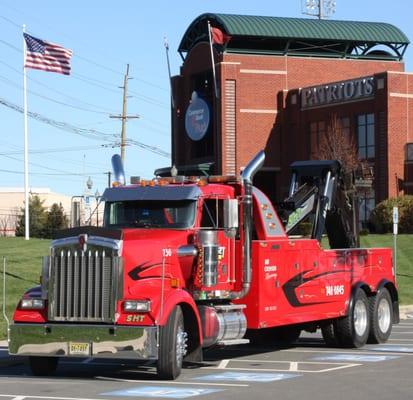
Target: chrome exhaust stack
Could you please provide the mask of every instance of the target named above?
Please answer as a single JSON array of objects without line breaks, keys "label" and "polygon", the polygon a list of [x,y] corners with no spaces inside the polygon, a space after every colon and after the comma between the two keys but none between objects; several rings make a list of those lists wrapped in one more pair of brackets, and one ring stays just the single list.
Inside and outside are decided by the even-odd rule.
[{"label": "chrome exhaust stack", "polygon": [[263,166],[265,159],[265,153],[262,149],[247,165],[241,175],[242,182],[244,187],[244,193],[242,202],[243,208],[243,281],[242,290],[239,292],[232,292],[230,297],[233,299],[238,299],[244,297],[250,290],[252,276],[251,263],[252,236],[253,224],[253,200],[252,196],[253,180],[254,176]]},{"label": "chrome exhaust stack", "polygon": [[114,182],[116,182],[118,186],[119,185],[123,186],[126,184],[126,180],[125,175],[123,164],[121,157],[117,154],[114,154],[111,159],[113,172],[114,172]]}]

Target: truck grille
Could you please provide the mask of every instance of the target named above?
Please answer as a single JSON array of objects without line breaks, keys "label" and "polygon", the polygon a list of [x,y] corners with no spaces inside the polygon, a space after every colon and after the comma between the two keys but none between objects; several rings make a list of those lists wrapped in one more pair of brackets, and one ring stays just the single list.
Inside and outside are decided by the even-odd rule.
[{"label": "truck grille", "polygon": [[50,258],[49,299],[49,320],[58,321],[113,322],[119,276],[119,258],[113,254],[112,250],[101,247],[97,247],[85,252],[68,248],[54,249]]}]

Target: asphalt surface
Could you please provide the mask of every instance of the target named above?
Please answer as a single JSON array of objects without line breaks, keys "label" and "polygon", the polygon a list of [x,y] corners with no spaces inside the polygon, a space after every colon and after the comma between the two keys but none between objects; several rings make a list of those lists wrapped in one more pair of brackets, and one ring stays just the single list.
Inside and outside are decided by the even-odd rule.
[{"label": "asphalt surface", "polygon": [[339,349],[326,347],[319,333],[313,334],[304,333],[297,343],[292,347],[281,349],[275,347],[244,345],[228,347],[205,352],[205,363],[184,369],[179,379],[175,381],[157,381],[154,365],[138,365],[130,362],[118,363],[107,360],[76,359],[62,360],[55,376],[43,378],[32,376],[25,358],[9,357],[5,341],[0,343],[0,399],[28,400],[32,399],[69,400],[95,399],[102,400],[112,399],[181,398],[226,399],[315,399],[319,400],[344,399],[393,399],[413,399],[413,315],[408,314],[409,318],[394,326],[392,334],[388,343],[379,345],[368,345],[361,349]]}]

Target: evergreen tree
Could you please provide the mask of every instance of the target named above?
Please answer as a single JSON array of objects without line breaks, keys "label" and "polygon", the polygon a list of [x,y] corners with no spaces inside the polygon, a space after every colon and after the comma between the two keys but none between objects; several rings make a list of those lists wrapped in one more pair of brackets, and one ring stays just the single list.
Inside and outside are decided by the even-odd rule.
[{"label": "evergreen tree", "polygon": [[51,207],[47,214],[45,230],[45,237],[51,238],[57,230],[64,229],[68,227],[68,220],[64,212],[64,207],[63,209],[61,202],[60,204],[54,203]]},{"label": "evergreen tree", "polygon": [[[43,205],[44,201],[41,200],[38,195],[34,195],[29,198],[29,224],[30,236],[33,237],[40,238],[44,237],[44,232],[47,215],[46,209]],[[21,214],[18,219],[16,226],[16,236],[25,236],[25,208],[21,208]]]}]

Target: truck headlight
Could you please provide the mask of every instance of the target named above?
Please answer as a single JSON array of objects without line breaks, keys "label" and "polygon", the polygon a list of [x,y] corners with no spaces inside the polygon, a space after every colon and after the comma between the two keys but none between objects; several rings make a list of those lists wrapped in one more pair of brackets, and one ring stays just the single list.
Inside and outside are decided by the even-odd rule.
[{"label": "truck headlight", "polygon": [[37,310],[46,308],[45,307],[45,301],[42,299],[34,298],[32,299],[22,299],[20,304],[20,308],[23,309],[35,309]]},{"label": "truck headlight", "polygon": [[151,309],[151,302],[148,300],[129,300],[131,301],[126,301],[123,303],[123,307],[124,311],[129,312],[149,312]]}]

